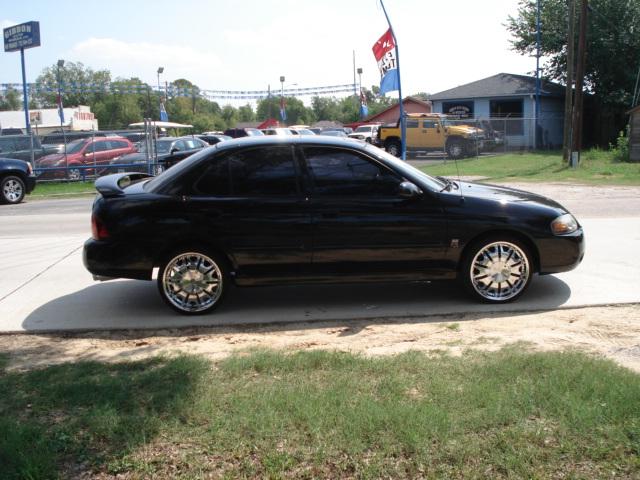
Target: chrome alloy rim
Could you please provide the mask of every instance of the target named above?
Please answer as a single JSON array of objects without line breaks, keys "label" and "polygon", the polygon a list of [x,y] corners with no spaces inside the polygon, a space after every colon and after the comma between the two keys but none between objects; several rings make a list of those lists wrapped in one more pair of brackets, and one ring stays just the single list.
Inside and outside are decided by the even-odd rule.
[{"label": "chrome alloy rim", "polygon": [[199,312],[208,309],[218,301],[222,293],[222,276],[221,271],[217,264],[209,257],[200,253],[188,252],[174,257],[167,265],[163,272],[162,285],[167,298],[177,308],[186,312]]},{"label": "chrome alloy rim", "polygon": [[530,274],[529,262],[524,252],[517,245],[507,242],[497,242],[487,245],[477,253],[472,262],[469,273],[473,287],[477,293],[486,299],[496,301],[506,301],[518,295],[525,287]]},{"label": "chrome alloy rim", "polygon": [[461,156],[463,152],[463,148],[461,144],[456,143],[450,147],[450,150],[451,156],[458,157],[456,156]]},{"label": "chrome alloy rim", "polygon": [[7,200],[11,202],[15,202],[19,200],[22,195],[23,191],[23,187],[22,187],[21,183],[14,179],[10,179],[3,183],[3,192],[4,196]]}]

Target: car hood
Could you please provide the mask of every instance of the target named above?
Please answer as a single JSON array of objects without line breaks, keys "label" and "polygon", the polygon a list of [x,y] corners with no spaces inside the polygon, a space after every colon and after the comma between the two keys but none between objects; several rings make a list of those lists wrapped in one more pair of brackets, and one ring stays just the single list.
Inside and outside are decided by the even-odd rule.
[{"label": "car hood", "polygon": [[[38,166],[44,166],[56,164],[65,158],[64,154],[52,154],[41,157],[35,161]],[[67,159],[71,158],[72,154],[67,155]]]},{"label": "car hood", "polygon": [[542,206],[565,213],[568,213],[567,209],[555,201],[541,195],[522,190],[501,186],[486,184],[482,184],[471,182],[459,182],[460,190],[451,189],[451,194],[460,194],[466,198],[473,198],[496,201],[501,204],[526,204]]}]

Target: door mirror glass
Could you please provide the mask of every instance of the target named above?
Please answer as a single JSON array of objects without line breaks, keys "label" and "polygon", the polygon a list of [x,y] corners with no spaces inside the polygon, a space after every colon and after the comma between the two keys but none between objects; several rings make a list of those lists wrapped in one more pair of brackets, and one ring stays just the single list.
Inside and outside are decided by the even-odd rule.
[{"label": "door mirror glass", "polygon": [[420,196],[423,193],[421,189],[412,182],[405,181],[400,184],[398,192],[400,197],[405,198],[412,198]]}]

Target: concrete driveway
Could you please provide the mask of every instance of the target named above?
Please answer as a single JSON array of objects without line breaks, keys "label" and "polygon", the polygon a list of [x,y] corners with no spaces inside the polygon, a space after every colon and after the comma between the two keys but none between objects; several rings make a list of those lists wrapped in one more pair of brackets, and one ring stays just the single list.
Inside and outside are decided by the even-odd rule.
[{"label": "concrete driveway", "polygon": [[585,259],[577,270],[562,274],[535,278],[531,288],[517,303],[499,306],[481,305],[469,300],[454,283],[329,286],[308,286],[232,289],[226,301],[214,314],[198,317],[183,317],[166,307],[157,293],[155,282],[116,280],[102,283],[94,282],[81,263],[82,242],[89,237],[91,199],[32,201],[20,205],[0,207],[0,259],[4,267],[0,283],[0,331],[36,331],[159,328],[188,326],[398,317],[418,317],[427,315],[481,312],[502,313],[608,304],[640,302],[640,264],[636,261],[640,247],[640,188],[628,187],[526,186],[529,190],[540,190],[569,207],[579,219],[586,230],[587,248]]}]

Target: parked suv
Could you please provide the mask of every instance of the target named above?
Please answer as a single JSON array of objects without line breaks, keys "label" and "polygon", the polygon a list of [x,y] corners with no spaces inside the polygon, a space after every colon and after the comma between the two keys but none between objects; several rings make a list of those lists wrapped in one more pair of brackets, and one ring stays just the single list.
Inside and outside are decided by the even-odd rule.
[{"label": "parked suv", "polygon": [[36,181],[31,164],[22,160],[5,158],[0,158],[0,203],[16,204],[21,202],[26,194],[30,193],[35,187]]},{"label": "parked suv", "polygon": [[[445,151],[448,157],[456,159],[472,155],[484,149],[485,136],[483,130],[456,122],[443,114],[407,114],[406,119],[406,151]],[[378,137],[379,143],[388,152],[395,156],[400,156],[402,148],[400,127],[397,123],[395,126],[384,126],[379,129]]]},{"label": "parked suv", "polygon": [[[19,159],[26,161],[31,161],[31,139],[29,135],[4,135],[0,137],[0,157]],[[33,141],[34,159],[38,159],[50,153],[53,153],[54,150],[42,146],[37,136],[33,136]]]},{"label": "parked suv", "polygon": [[68,167],[68,179],[77,180],[86,176],[90,176],[102,173],[105,168],[87,168],[92,166],[103,167],[109,164],[112,159],[135,151],[134,145],[127,139],[120,137],[97,137],[73,141],[67,145],[66,162],[64,153],[58,153],[45,156],[36,161],[36,175],[42,179],[65,178],[65,167]]}]

